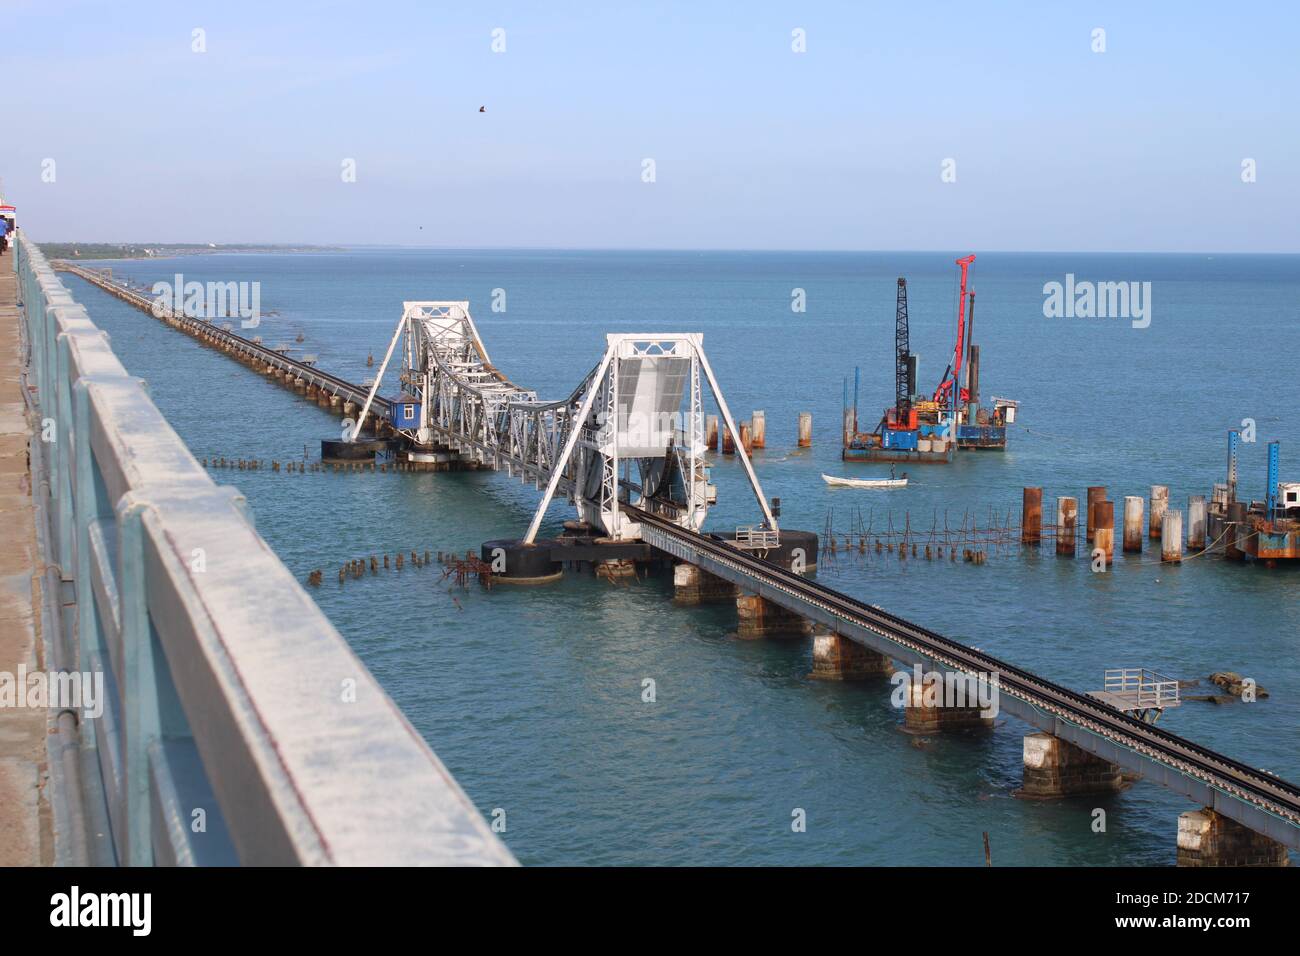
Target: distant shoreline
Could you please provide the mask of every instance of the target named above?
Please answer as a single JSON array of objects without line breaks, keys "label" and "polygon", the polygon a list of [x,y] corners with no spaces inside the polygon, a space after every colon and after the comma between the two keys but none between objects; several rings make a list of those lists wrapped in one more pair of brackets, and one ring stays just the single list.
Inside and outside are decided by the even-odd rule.
[{"label": "distant shoreline", "polygon": [[235,244],[135,243],[131,244],[59,242],[38,243],[46,258],[70,260],[138,260],[207,254],[236,253],[252,254],[263,253],[283,254],[300,253],[342,252],[344,247],[334,246],[263,244]]},{"label": "distant shoreline", "polygon": [[[609,247],[466,246],[462,247],[388,244],[315,245],[306,244],[246,243],[229,244],[171,243],[166,244],[37,242],[47,258],[73,261],[161,259],[195,255],[230,254],[436,253],[445,254],[510,254],[543,255],[562,253],[626,255],[647,254],[712,255],[747,254],[762,256],[956,256],[961,250],[887,249],[804,249]],[[1011,255],[1049,258],[1129,256],[1143,258],[1300,258],[1300,251],[1255,251],[1251,252],[1122,250],[1036,250],[988,249],[979,254],[985,257]]]}]

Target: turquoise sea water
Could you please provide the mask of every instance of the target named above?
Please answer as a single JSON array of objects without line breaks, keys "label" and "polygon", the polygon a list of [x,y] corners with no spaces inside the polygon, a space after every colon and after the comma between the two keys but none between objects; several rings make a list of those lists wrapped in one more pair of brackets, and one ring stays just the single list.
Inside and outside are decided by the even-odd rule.
[{"label": "turquoise sea water", "polygon": [[[1016,799],[1025,726],[1006,718],[989,734],[921,740],[902,733],[886,680],[843,686],[811,681],[807,641],[738,642],[731,607],[677,608],[661,576],[620,588],[576,574],[549,588],[451,590],[432,567],[335,584],[336,567],[351,558],[404,550],[465,551],[492,537],[520,537],[538,500],[534,489],[493,473],[394,475],[298,474],[214,471],[246,495],[260,531],[300,579],[322,567],[326,585],[310,592],[484,812],[506,810],[506,841],[524,864],[979,864],[988,830],[995,864],[1172,864],[1177,813],[1192,807],[1155,785],[1139,784],[1117,796],[1035,804]],[[379,362],[406,299],[468,299],[493,360],[516,382],[561,398],[600,357],[606,331],[699,331],[733,412],[767,411],[768,447],[754,458],[767,494],[782,497],[784,526],[847,532],[854,517],[917,527],[1017,517],[1022,486],[1043,485],[1047,513],[1055,497],[1104,483],[1115,501],[1166,483],[1173,508],[1222,479],[1227,429],[1253,418],[1260,442],[1242,449],[1242,495],[1264,496],[1264,441],[1282,439],[1283,478],[1300,479],[1300,388],[1286,356],[1300,316],[1300,256],[985,255],[974,264],[983,393],[1022,401],[1008,452],[962,455],[952,466],[909,467],[910,487],[893,493],[827,489],[819,474],[879,475],[884,469],[838,461],[842,379],[860,365],[864,424],[891,400],[895,277],[908,276],[913,349],[921,354],[920,382],[933,385],[951,355],[957,254],[550,252],[368,250],[326,255],[216,255],[110,264],[119,277],[261,282],[264,341],[301,343],[327,369],[360,382]],[[1091,574],[1086,562],[1007,550],[980,566],[872,555],[824,561],[817,576],[837,588],[1080,690],[1099,688],[1105,667],[1148,666],[1185,679],[1228,668],[1256,678],[1272,697],[1253,705],[1186,704],[1163,718],[1168,728],[1292,780],[1300,779],[1300,570],[1234,566],[1209,557],[1161,567],[1151,554],[1118,557],[1110,574]],[[339,432],[337,418],[69,275],[65,280],[196,455],[288,460]],[[1142,330],[1121,319],[1045,319],[1043,283],[1080,280],[1152,282],[1152,324]],[[753,520],[755,510],[735,461],[717,460],[714,530]],[[814,448],[796,449],[797,412],[814,414]],[[1092,832],[1095,806],[1108,810],[1107,832]],[[642,703],[642,679],[656,680],[657,702]],[[807,832],[791,831],[793,809],[807,811]],[[805,289],[807,312],[791,311],[792,290]],[[490,310],[494,289],[505,289],[506,312]],[[550,528],[571,515],[553,506]]]}]

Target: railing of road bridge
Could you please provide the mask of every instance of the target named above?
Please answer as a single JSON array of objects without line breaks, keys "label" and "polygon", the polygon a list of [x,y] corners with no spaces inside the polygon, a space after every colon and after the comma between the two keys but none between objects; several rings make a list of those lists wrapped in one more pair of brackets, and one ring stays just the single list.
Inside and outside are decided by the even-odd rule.
[{"label": "railing of road bridge", "polygon": [[75,302],[35,245],[20,237],[16,252],[28,364],[26,386],[39,427],[32,443],[34,493],[49,522],[42,539],[58,599],[52,615],[64,618],[45,634],[50,670],[102,676],[106,701],[99,717],[79,706],[59,713],[63,724],[71,714],[78,746],[56,805],[76,807],[56,820],[56,842],[72,840],[79,825],[84,855],[60,855],[63,861],[133,864],[512,864],[514,860],[449,773],[258,533],[239,493],[214,484],[151,401],[144,383],[128,374],[82,306]]}]

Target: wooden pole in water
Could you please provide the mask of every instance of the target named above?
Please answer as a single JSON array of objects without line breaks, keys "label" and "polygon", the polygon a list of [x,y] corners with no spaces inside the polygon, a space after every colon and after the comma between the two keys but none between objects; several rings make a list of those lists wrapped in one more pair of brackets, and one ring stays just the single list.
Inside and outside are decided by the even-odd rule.
[{"label": "wooden pole in water", "polygon": [[1161,542],[1161,558],[1163,562],[1180,563],[1182,559],[1182,532],[1183,516],[1181,511],[1173,510],[1166,510],[1162,517]]},{"label": "wooden pole in water", "polygon": [[1104,562],[1108,566],[1112,563],[1114,550],[1114,501],[1104,500],[1097,503],[1095,510],[1096,514],[1096,527],[1094,533],[1094,556],[1096,551],[1100,550],[1104,557]]},{"label": "wooden pole in water", "polygon": [[1025,487],[1023,491],[1022,508],[1021,539],[1022,545],[1039,546],[1041,539],[1042,509],[1042,487]]},{"label": "wooden pole in water", "polygon": [[1124,500],[1123,551],[1127,553],[1141,552],[1143,548],[1143,535],[1142,531],[1144,502],[1140,496],[1126,496]]},{"label": "wooden pole in water", "polygon": [[1194,495],[1189,497],[1188,506],[1188,524],[1187,549],[1200,551],[1205,549],[1207,520],[1206,499],[1204,495]]},{"label": "wooden pole in water", "polygon": [[747,455],[751,453],[753,448],[752,429],[751,422],[740,422],[739,429],[739,435],[740,443]]},{"label": "wooden pole in water", "polygon": [[1056,555],[1073,557],[1076,553],[1077,509],[1077,500],[1073,497],[1058,497],[1057,502],[1056,535]]},{"label": "wooden pole in water", "polygon": [[1098,502],[1105,500],[1106,492],[1105,486],[1091,486],[1087,488],[1086,527],[1086,538],[1088,543],[1093,543],[1095,538],[1096,522],[1096,506]]},{"label": "wooden pole in water", "polygon": [[1168,486],[1155,485],[1151,486],[1150,505],[1149,537],[1153,540],[1161,539],[1163,516],[1168,508],[1169,490]]},{"label": "wooden pole in water", "polygon": [[751,421],[751,443],[753,448],[766,448],[765,433],[765,411],[761,410],[756,410],[752,412]]},{"label": "wooden pole in water", "polygon": [[798,418],[798,447],[804,448],[811,447],[812,443],[812,417],[810,412],[800,412]]},{"label": "wooden pole in water", "polygon": [[708,450],[717,451],[718,447],[719,420],[717,414],[711,414],[706,417],[705,438]]}]

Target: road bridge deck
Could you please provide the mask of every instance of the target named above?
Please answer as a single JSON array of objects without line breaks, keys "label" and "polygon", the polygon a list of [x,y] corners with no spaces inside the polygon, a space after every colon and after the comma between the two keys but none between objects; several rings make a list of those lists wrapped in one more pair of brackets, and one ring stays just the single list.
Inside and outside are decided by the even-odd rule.
[{"label": "road bridge deck", "polygon": [[[21,667],[32,673],[39,668],[38,627],[43,564],[37,545],[28,450],[30,436],[20,374],[23,365],[13,248],[0,255],[0,402],[0,671],[15,676]],[[39,709],[0,706],[0,866],[35,865],[52,862],[49,821],[41,811],[43,800],[41,787],[45,761],[46,714]]]}]

